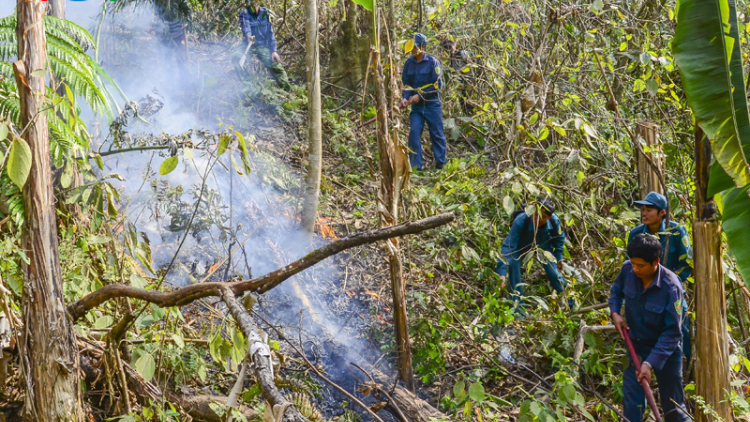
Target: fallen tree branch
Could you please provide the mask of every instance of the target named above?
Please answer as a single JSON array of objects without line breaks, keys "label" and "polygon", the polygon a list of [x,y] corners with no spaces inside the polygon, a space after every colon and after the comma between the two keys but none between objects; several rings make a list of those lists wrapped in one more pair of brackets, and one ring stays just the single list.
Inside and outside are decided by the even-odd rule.
[{"label": "fallen tree branch", "polygon": [[375,386],[376,390],[386,398],[396,414],[395,414],[401,422],[410,422],[409,420],[403,413],[389,393],[378,384],[372,376],[372,375],[360,366],[353,362],[350,362],[350,364],[357,368],[365,374],[371,381]]},{"label": "fallen tree branch", "polygon": [[[397,407],[402,410],[406,417],[413,422],[428,422],[432,420],[440,420],[449,422],[453,420],[442,413],[426,402],[422,400],[415,394],[404,388],[395,388],[391,394],[394,402]],[[390,385],[390,381],[386,375],[381,372],[371,369],[371,373],[376,383],[388,386]]]},{"label": "fallen tree branch", "polygon": [[583,351],[584,343],[584,335],[589,332],[602,331],[615,331],[615,325],[608,325],[590,326],[586,325],[585,321],[581,320],[581,323],[574,350],[573,359],[577,364]]},{"label": "fallen tree branch", "polygon": [[609,306],[607,302],[603,303],[601,303],[581,308],[574,312],[574,314],[582,314],[590,311],[603,309]]},{"label": "fallen tree branch", "polygon": [[252,369],[263,395],[271,408],[275,422],[311,422],[302,415],[281,393],[275,385],[271,357],[271,352],[267,342],[267,335],[264,339],[260,333],[260,329],[256,326],[249,313],[238,302],[233,291],[228,287],[223,287],[220,292],[222,301],[227,305],[228,309],[248,341],[248,356],[253,363]]},{"label": "fallen tree branch", "polygon": [[68,310],[74,321],[79,319],[88,311],[114,298],[126,297],[143,300],[157,305],[163,308],[185,305],[199,299],[211,296],[220,296],[222,289],[228,288],[236,294],[248,291],[263,293],[277,286],[289,278],[329,257],[347,249],[399,236],[418,233],[447,224],[455,219],[454,213],[446,213],[416,221],[356,234],[337,240],[311,252],[298,260],[263,276],[238,282],[216,282],[195,284],[169,292],[163,292],[143,289],[119,283],[106,286],[91,293],[68,306]]}]

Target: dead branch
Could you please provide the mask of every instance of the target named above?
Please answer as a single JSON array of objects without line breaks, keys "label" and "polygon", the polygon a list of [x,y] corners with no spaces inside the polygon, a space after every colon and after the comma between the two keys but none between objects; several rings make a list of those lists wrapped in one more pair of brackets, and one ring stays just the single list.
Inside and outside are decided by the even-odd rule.
[{"label": "dead branch", "polygon": [[125,297],[147,301],[163,308],[186,305],[198,299],[211,296],[220,296],[222,289],[228,288],[235,294],[251,291],[263,293],[275,287],[294,275],[333,255],[350,248],[408,234],[414,234],[444,225],[454,220],[456,216],[452,213],[446,213],[416,221],[356,234],[337,240],[311,252],[293,263],[260,277],[239,282],[216,282],[195,284],[169,292],[164,292],[142,289],[119,283],[106,286],[91,293],[68,306],[68,310],[74,321],[80,318],[88,311],[114,298]]},{"label": "dead branch", "polygon": [[[437,420],[450,421],[452,420],[429,404],[421,399],[413,393],[404,388],[397,388],[393,390],[391,395],[396,406],[401,409],[409,420],[415,422],[428,422],[431,420]],[[390,385],[390,381],[386,375],[381,372],[372,369],[370,372],[376,382],[387,387]]]},{"label": "dead branch", "polygon": [[608,307],[608,303],[606,301],[605,303],[601,303],[581,308],[574,312],[574,314],[583,314],[593,310],[599,310]]},{"label": "dead branch", "polygon": [[590,326],[586,325],[585,321],[581,320],[580,328],[574,350],[573,361],[577,363],[578,362],[583,351],[584,343],[584,335],[589,332],[600,331],[615,331],[615,325],[597,326]]},{"label": "dead branch", "polygon": [[238,302],[233,291],[228,286],[221,289],[220,293],[222,301],[227,305],[228,309],[248,341],[248,358],[252,360],[254,365],[252,369],[260,387],[264,397],[271,408],[275,421],[280,422],[311,422],[302,415],[281,393],[275,385],[271,357],[271,352],[267,342],[267,336],[263,337],[260,330],[256,325],[248,312]]},{"label": "dead branch", "polygon": [[371,374],[364,369],[360,366],[355,363],[351,362],[349,363],[354,366],[364,373],[371,381],[375,385],[375,389],[388,400],[388,404],[392,407],[395,413],[395,416],[397,416],[401,422],[410,422],[409,420],[403,413],[389,393],[385,389],[381,388],[379,384],[375,381]]}]

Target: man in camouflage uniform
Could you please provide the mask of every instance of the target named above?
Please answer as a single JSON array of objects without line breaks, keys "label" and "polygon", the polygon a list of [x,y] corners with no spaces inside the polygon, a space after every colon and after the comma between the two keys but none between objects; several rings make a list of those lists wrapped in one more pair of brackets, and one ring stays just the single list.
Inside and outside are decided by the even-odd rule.
[{"label": "man in camouflage uniform", "polygon": [[256,3],[250,2],[247,7],[241,9],[239,16],[240,24],[246,43],[253,43],[250,52],[255,55],[266,68],[275,80],[278,86],[286,91],[290,91],[291,87],[280,57],[276,49],[277,44],[273,29],[269,17],[269,12],[267,8],[263,7]]}]

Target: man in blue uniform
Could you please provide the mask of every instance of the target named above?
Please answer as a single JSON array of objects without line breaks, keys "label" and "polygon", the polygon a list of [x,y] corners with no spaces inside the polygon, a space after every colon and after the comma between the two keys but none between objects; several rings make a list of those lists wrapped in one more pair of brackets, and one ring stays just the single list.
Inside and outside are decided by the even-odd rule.
[{"label": "man in blue uniform", "polygon": [[[506,263],[502,259],[498,260],[495,272],[500,276],[503,287],[506,282],[506,276],[516,301],[523,295],[523,288],[521,284],[521,268],[525,256],[537,247],[552,254],[557,262],[547,261],[543,266],[551,286],[558,294],[562,293],[566,285],[566,281],[562,273],[563,268],[565,235],[562,229],[560,219],[554,214],[555,204],[549,198],[541,197],[537,202],[530,205],[535,208],[535,212],[530,216],[525,212],[520,212],[514,220],[509,233],[502,246],[501,253]],[[573,306],[573,301],[569,300],[569,305]]]},{"label": "man in blue uniform", "polygon": [[[684,284],[686,280],[692,273],[692,268],[687,261],[690,248],[689,237],[685,227],[673,221],[670,221],[670,229],[666,230],[665,220],[667,205],[667,197],[656,192],[650,192],[643,200],[634,202],[635,205],[640,207],[642,224],[631,230],[628,239],[628,244],[639,234],[650,234],[659,237],[662,247],[662,265],[676,274],[682,282],[684,292]],[[683,317],[682,334],[684,343],[682,349],[689,365],[692,356],[691,347],[690,318],[687,314],[687,301],[682,306],[684,313]],[[667,239],[669,239],[669,249],[667,252]]]},{"label": "man in blue uniform", "polygon": [[[639,234],[628,244],[627,252],[630,259],[624,263],[611,289],[609,305],[613,322],[618,331],[628,330],[638,355],[642,358],[641,368],[634,368],[632,357],[624,373],[623,385],[624,405],[624,415],[630,422],[642,422],[646,405],[645,393],[640,383],[643,378],[651,382],[652,369],[656,375],[659,385],[659,393],[665,422],[682,422],[691,420],[684,411],[684,395],[682,381],[681,321],[683,313],[683,294],[681,281],[674,273],[660,264],[662,249],[659,239],[649,234]],[[621,315],[623,301],[627,301],[625,319]]]},{"label": "man in blue uniform", "polygon": [[423,34],[417,33],[412,39],[407,42],[406,49],[410,51],[412,55],[405,63],[402,74],[403,86],[401,107],[412,106],[410,116],[410,132],[408,144],[411,151],[409,156],[411,166],[419,170],[423,170],[422,147],[420,139],[426,121],[430,134],[436,169],[442,169],[447,161],[446,154],[446,139],[444,134],[442,116],[442,106],[439,95],[442,85],[441,68],[438,60],[425,52],[427,39]]},{"label": "man in blue uniform", "polygon": [[268,70],[276,82],[278,86],[287,91],[291,90],[287,75],[281,63],[281,59],[276,49],[276,40],[272,26],[270,22],[268,9],[252,2],[250,2],[248,6],[242,9],[239,14],[240,26],[247,43],[253,43],[251,50]]}]

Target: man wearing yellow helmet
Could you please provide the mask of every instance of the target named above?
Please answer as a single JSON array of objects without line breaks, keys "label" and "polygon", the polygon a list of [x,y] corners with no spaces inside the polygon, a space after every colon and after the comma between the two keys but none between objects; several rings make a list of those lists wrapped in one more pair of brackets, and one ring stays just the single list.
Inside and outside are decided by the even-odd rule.
[{"label": "man wearing yellow helmet", "polygon": [[422,148],[420,138],[426,122],[430,133],[436,169],[441,170],[447,161],[446,154],[446,139],[444,134],[442,116],[442,106],[439,94],[442,87],[442,79],[440,63],[436,58],[426,53],[426,37],[422,34],[418,33],[406,43],[405,52],[411,52],[411,56],[405,63],[402,74],[403,89],[401,107],[412,106],[410,116],[410,132],[408,144],[410,151],[410,164],[418,170],[423,169]]}]

